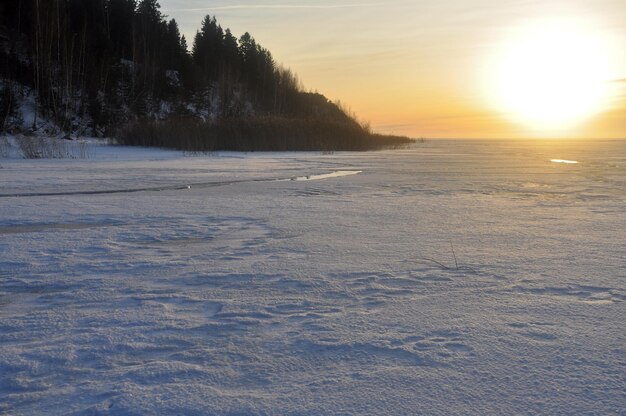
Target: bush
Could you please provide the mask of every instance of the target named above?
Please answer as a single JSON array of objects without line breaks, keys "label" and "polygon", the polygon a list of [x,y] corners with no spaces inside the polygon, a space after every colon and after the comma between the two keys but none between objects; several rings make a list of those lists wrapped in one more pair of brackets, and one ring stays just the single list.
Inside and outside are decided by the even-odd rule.
[{"label": "bush", "polygon": [[6,136],[0,136],[0,158],[5,158],[9,157],[11,150],[11,145],[8,140]]},{"label": "bush", "polygon": [[18,146],[24,158],[29,159],[48,159],[53,158],[58,159],[71,157],[70,153],[68,150],[66,142],[62,139],[56,139],[18,135],[15,139]]},{"label": "bush", "polygon": [[16,116],[16,100],[12,90],[10,86],[4,85],[0,85],[0,132],[5,132],[9,125],[10,119]]},{"label": "bush", "polygon": [[385,148],[403,146],[413,142],[408,137],[386,136],[372,133],[354,121],[343,121],[312,118],[291,118],[275,116],[257,117],[227,118],[206,122],[195,119],[172,119],[164,121],[147,121],[131,123],[120,130],[116,136],[119,143],[126,145],[171,148],[188,151],[210,152],[217,151],[319,151],[323,152],[376,150]]}]

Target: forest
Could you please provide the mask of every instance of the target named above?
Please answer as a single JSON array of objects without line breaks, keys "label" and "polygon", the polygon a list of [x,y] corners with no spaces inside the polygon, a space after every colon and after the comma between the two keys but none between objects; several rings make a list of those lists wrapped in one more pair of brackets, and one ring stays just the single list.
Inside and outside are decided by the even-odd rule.
[{"label": "forest", "polygon": [[223,29],[214,16],[206,15],[191,43],[180,32],[177,22],[162,13],[157,0],[0,0],[0,130],[6,133],[24,129],[24,119],[18,108],[26,100],[33,101],[34,115],[26,127],[31,133],[39,131],[43,119],[58,132],[74,137],[85,135],[115,137],[122,144],[170,147],[194,150],[239,150],[242,134],[248,150],[308,150],[321,147],[330,150],[369,148],[407,143],[407,138],[375,135],[347,111],[320,94],[304,91],[296,75],[275,61],[270,51],[260,45],[249,32],[237,37],[228,29]]}]

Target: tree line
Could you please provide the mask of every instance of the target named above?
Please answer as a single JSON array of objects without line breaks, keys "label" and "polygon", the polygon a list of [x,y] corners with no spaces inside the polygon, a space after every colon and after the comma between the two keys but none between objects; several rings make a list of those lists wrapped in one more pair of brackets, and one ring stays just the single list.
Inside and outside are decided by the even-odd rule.
[{"label": "tree line", "polygon": [[4,47],[0,53],[2,77],[8,82],[17,82],[36,91],[40,114],[53,119],[64,129],[71,130],[88,114],[94,124],[104,128],[131,119],[169,114],[232,117],[255,113],[287,115],[302,110],[312,98],[303,96],[298,79],[291,71],[277,64],[268,49],[262,47],[248,32],[237,38],[227,29],[223,29],[213,16],[206,16],[194,38],[191,50],[175,19],[167,19],[156,0],[0,0],[0,39]]},{"label": "tree line", "polygon": [[[36,109],[31,129],[37,131],[38,120],[52,120],[61,131],[78,136],[84,134],[117,135],[122,143],[217,150],[217,147],[232,149],[295,148],[309,149],[314,147],[355,149],[359,142],[370,143],[377,138],[339,106],[330,102],[321,94],[304,92],[296,75],[276,62],[271,53],[246,32],[238,38],[228,29],[223,29],[214,16],[207,15],[202,21],[190,48],[175,19],[168,19],[161,11],[157,0],[0,0],[0,132],[7,130],[18,103],[28,97],[35,102]],[[164,133],[171,135],[186,124],[194,140],[183,137],[163,140]],[[329,144],[328,137],[320,141],[318,135],[332,136],[333,131],[345,139],[345,145],[334,147]],[[280,137],[281,143],[297,135],[300,140],[278,146],[269,142],[273,136]],[[255,139],[244,143],[240,138],[244,134]],[[151,135],[141,133],[150,125]],[[302,129],[312,130],[304,135]]]}]

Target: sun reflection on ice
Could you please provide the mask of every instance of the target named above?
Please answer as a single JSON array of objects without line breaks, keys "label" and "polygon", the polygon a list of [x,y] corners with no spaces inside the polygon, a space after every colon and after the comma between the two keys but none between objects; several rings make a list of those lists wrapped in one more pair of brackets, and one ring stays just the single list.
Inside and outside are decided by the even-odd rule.
[{"label": "sun reflection on ice", "polygon": [[572,160],[556,159],[551,159],[552,164],[553,163],[570,164],[577,164],[580,162]]}]

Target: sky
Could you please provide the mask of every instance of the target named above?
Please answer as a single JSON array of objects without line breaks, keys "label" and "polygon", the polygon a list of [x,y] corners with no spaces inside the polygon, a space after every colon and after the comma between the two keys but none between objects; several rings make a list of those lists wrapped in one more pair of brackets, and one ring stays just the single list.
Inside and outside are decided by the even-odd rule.
[{"label": "sky", "polygon": [[[259,43],[271,51],[276,61],[296,72],[307,90],[318,91],[334,101],[340,101],[376,131],[430,138],[524,138],[529,137],[626,138],[626,2],[622,0],[580,0],[576,1],[532,0],[371,0],[314,0],[308,1],[272,0],[215,1],[209,0],[160,0],[162,12],[170,18],[175,18],[190,44],[205,14],[215,16],[223,28],[230,28],[235,37],[249,31]],[[531,23],[541,19],[568,20],[586,28],[585,36],[590,33],[603,47],[591,46],[592,50],[605,50],[609,62],[602,74],[603,99],[590,112],[583,114],[574,113],[567,119],[546,127],[529,121],[494,97],[497,87],[495,69],[506,54],[520,45],[512,40],[516,28],[533,27]],[[583,48],[579,61],[572,61],[571,66],[579,68],[597,57]],[[509,74],[509,84],[531,72],[524,67]],[[515,101],[522,92],[504,89],[510,101]],[[573,94],[570,100],[586,100],[587,96]],[[577,91],[578,80],[571,78],[572,90]],[[568,103],[565,97],[563,102],[554,101],[554,107]],[[534,97],[548,106],[545,97]],[[530,79],[529,85],[537,85],[536,79]]]}]

